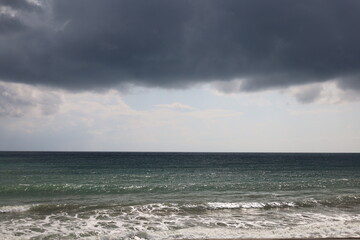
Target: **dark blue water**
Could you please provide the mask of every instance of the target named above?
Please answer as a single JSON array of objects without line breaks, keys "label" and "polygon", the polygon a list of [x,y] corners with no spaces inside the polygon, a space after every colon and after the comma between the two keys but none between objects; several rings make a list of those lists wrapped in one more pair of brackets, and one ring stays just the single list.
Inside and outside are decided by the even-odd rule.
[{"label": "dark blue water", "polygon": [[156,239],[218,237],[322,237],[360,236],[360,154],[309,154],[265,153],[112,153],[90,152],[0,152],[0,236],[12,239],[76,239]]}]

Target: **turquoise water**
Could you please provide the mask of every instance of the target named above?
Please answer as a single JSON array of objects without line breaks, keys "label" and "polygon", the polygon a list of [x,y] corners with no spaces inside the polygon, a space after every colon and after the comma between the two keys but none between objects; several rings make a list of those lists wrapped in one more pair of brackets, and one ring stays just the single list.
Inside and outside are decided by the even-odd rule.
[{"label": "turquoise water", "polygon": [[0,239],[166,239],[216,237],[228,238],[238,237],[360,237],[360,154],[300,154],[252,153],[134,153],[18,152],[0,152]]}]

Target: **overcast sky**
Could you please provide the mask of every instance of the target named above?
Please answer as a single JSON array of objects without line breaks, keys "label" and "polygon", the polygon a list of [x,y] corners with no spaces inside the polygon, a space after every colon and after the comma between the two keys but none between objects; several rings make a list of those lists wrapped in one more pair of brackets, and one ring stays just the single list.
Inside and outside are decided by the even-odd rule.
[{"label": "overcast sky", "polygon": [[298,1],[276,0],[95,0],[0,0],[0,150],[160,151],[321,152],[360,152],[360,36],[360,0],[320,0]]}]

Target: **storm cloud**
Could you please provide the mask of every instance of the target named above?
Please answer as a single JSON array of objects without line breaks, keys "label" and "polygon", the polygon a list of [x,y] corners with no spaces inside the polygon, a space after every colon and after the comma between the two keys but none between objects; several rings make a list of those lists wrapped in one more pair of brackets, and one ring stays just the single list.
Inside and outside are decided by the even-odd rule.
[{"label": "storm cloud", "polygon": [[[241,78],[241,87],[238,91],[255,91],[272,88],[280,88],[309,83],[323,82],[336,79],[340,87],[360,90],[360,33],[358,25],[360,21],[360,0],[313,0],[309,1],[267,0],[151,0],[56,0],[40,1],[40,6],[33,1],[0,0],[0,80],[5,81],[54,86],[74,90],[81,90],[112,87],[123,84],[133,84],[152,87],[181,88],[194,84],[215,81],[230,81]],[[305,96],[304,101],[308,101],[309,96]]]}]

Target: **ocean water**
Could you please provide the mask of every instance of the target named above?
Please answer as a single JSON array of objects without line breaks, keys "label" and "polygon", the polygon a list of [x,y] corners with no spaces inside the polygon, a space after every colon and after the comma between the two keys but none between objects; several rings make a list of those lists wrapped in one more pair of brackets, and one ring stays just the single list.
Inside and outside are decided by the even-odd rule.
[{"label": "ocean water", "polygon": [[271,153],[111,153],[89,152],[0,152],[0,239],[180,239],[209,238],[312,237],[360,237],[360,154],[303,154]]}]

